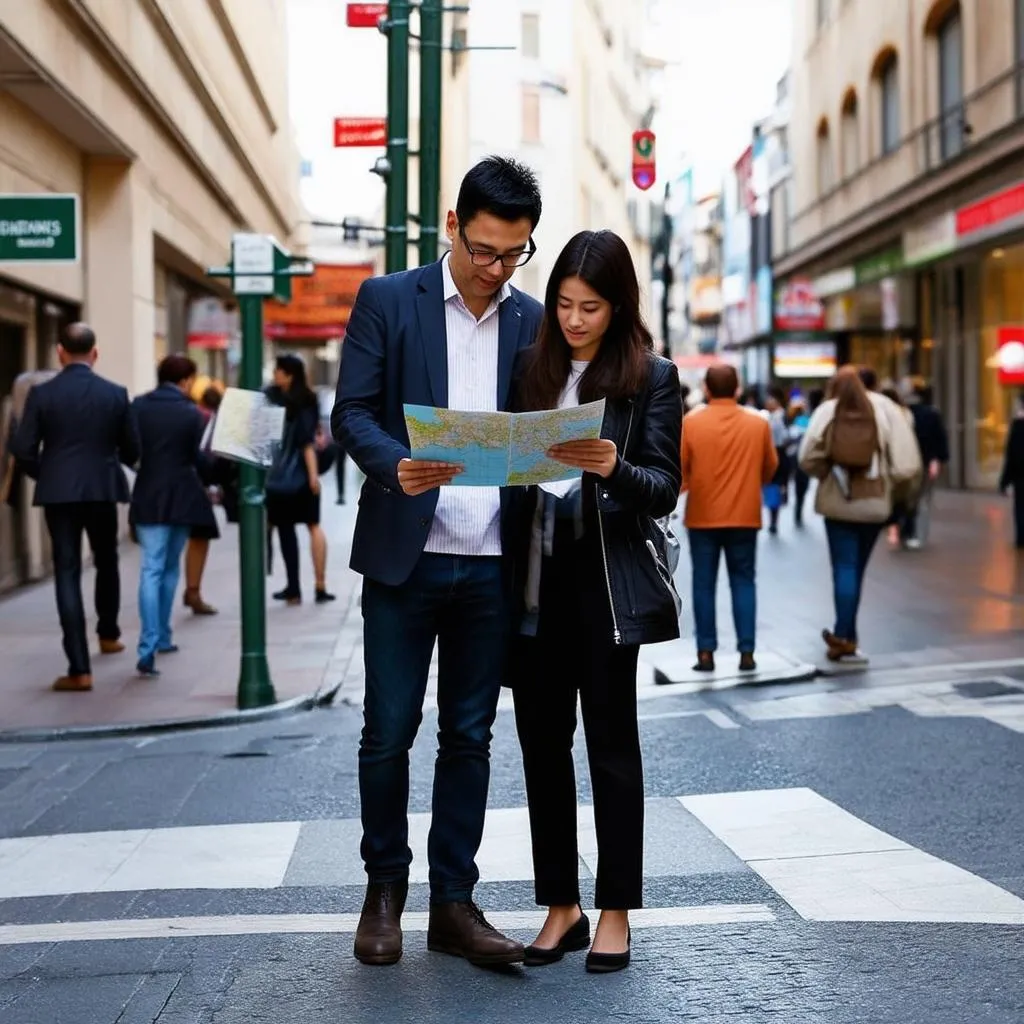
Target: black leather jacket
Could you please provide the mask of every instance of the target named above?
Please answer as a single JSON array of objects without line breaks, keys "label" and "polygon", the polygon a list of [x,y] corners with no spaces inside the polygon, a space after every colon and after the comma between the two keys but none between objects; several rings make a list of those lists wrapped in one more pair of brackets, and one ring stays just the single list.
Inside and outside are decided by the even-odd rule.
[{"label": "black leather jacket", "polygon": [[[612,616],[615,644],[638,645],[670,640],[679,636],[677,601],[665,559],[664,538],[654,521],[675,510],[681,485],[680,445],[682,422],[682,408],[677,368],[670,361],[652,355],[647,390],[631,398],[607,402],[601,437],[614,440],[619,452],[618,466],[608,479],[584,473],[582,484],[584,530],[599,537]],[[512,563],[511,586],[517,626],[521,614],[529,553],[530,530],[537,499],[537,488],[515,488],[505,520],[506,538],[504,549]]]}]

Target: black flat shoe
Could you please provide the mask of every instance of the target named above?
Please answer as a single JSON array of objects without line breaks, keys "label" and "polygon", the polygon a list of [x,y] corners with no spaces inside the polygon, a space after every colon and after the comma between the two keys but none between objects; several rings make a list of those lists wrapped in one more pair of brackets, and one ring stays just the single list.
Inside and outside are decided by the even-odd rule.
[{"label": "black flat shoe", "polygon": [[601,953],[589,952],[586,957],[585,968],[588,973],[612,973],[623,970],[629,965],[631,958],[631,929],[627,934],[627,947],[625,951],[620,953]]},{"label": "black flat shoe", "polygon": [[581,917],[566,931],[557,945],[551,949],[532,945],[525,948],[523,963],[527,966],[541,966],[550,964],[560,961],[566,953],[579,951],[587,947],[590,943],[590,922],[586,915],[581,913]]},{"label": "black flat shoe", "polygon": [[698,651],[698,659],[693,667],[693,671],[710,673],[715,671],[714,653],[707,651]]}]

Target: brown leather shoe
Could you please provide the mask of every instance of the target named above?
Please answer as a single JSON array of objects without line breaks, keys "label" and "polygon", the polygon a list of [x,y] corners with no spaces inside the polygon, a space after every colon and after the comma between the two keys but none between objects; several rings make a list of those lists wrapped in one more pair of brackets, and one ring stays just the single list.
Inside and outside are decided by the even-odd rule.
[{"label": "brown leather shoe", "polygon": [[390,965],[396,963],[402,956],[402,934],[400,920],[405,905],[408,889],[407,881],[386,883],[372,883],[368,885],[354,942],[354,955],[361,962],[368,965]]},{"label": "brown leather shoe", "polygon": [[117,639],[111,639],[99,638],[99,647],[101,654],[110,655],[121,653],[125,650],[125,644]]},{"label": "brown leather shoe", "polygon": [[92,676],[88,674],[82,674],[78,675],[66,675],[58,678],[52,685],[53,690],[59,692],[86,692],[92,690]]},{"label": "brown leather shoe", "polygon": [[827,646],[826,656],[830,661],[837,662],[846,657],[851,657],[857,653],[857,643],[837,637],[827,629],[822,631],[822,637]]},{"label": "brown leather shoe", "polygon": [[190,608],[195,615],[202,616],[210,616],[218,614],[218,610],[214,607],[206,603],[201,597],[199,590],[188,588],[185,593],[183,599],[184,606]]},{"label": "brown leather shoe", "polygon": [[524,959],[524,948],[522,944],[507,938],[488,923],[482,911],[471,901],[432,905],[430,909],[427,942],[428,950],[461,957],[476,966],[495,966],[522,963]]}]

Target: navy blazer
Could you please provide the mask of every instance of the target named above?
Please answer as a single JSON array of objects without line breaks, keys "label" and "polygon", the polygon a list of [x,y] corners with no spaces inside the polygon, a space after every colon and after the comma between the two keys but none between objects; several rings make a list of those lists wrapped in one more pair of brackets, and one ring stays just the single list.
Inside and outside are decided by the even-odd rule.
[{"label": "navy blazer", "polygon": [[122,465],[134,466],[139,454],[137,433],[127,390],[99,376],[85,363],[71,363],[52,379],[33,387],[29,393],[22,418],[11,443],[11,451],[29,476],[37,481],[33,503],[41,506],[84,502],[128,502],[129,489]]},{"label": "navy blazer", "polygon": [[[420,268],[365,281],[360,288],[347,326],[331,423],[333,436],[367,476],[361,492],[350,565],[355,571],[389,586],[406,582],[422,553],[432,524],[439,493],[436,489],[414,497],[404,495],[397,480],[398,461],[411,456],[403,409],[404,403],[448,408],[448,371],[442,266],[439,261]],[[534,342],[543,316],[543,305],[513,287],[509,298],[500,304],[496,409],[508,410],[516,354]]]},{"label": "navy blazer", "polygon": [[133,407],[140,437],[141,459],[131,499],[131,522],[141,525],[164,525],[214,527],[215,521],[213,509],[200,475],[202,464],[201,443],[206,424],[198,408],[177,386],[165,384],[135,399]]}]

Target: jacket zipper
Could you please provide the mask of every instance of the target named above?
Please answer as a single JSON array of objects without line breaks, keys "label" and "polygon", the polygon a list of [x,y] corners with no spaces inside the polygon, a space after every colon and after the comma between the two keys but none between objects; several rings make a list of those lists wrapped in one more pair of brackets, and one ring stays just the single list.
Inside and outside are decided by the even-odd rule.
[{"label": "jacket zipper", "polygon": [[[613,640],[616,645],[621,645],[623,640],[619,625],[613,598],[602,514],[600,506],[601,494],[601,485],[598,481],[595,485],[595,494],[597,502],[597,515],[604,572],[613,626]],[[625,439],[622,449],[623,453],[627,449],[634,415],[634,404],[630,402],[630,412]]]}]

